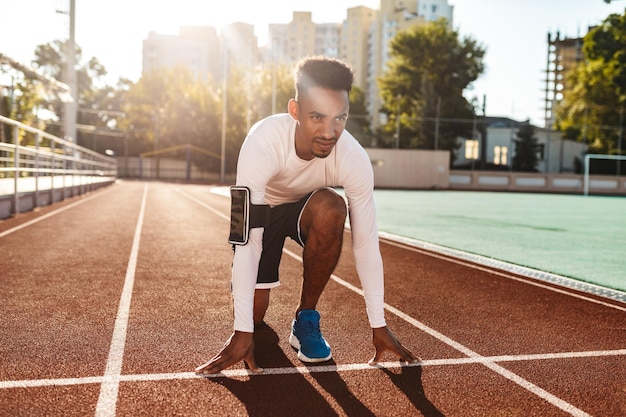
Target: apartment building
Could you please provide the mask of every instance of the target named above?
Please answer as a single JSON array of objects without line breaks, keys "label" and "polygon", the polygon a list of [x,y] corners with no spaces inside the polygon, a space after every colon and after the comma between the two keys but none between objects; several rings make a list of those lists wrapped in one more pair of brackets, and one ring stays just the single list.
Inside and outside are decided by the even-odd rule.
[{"label": "apartment building", "polygon": [[337,58],[339,56],[341,41],[341,33],[342,25],[339,23],[323,23],[321,24],[316,24],[315,31],[315,55],[323,55]]},{"label": "apartment building", "polygon": [[254,68],[259,63],[260,59],[258,44],[258,39],[254,32],[254,26],[250,24],[241,22],[236,22],[223,27],[221,31],[222,51],[225,51],[229,69],[234,67],[246,70]]},{"label": "apartment building", "polygon": [[369,51],[370,37],[370,33],[373,29],[378,15],[378,11],[364,6],[358,6],[347,10],[347,17],[342,23],[339,58],[349,63],[353,68],[355,72],[354,85],[367,92],[369,88],[368,78],[370,55]]},{"label": "apartment building", "polygon": [[[278,63],[287,65],[297,61],[302,57],[313,55],[316,53],[316,42],[317,38],[316,25],[312,20],[312,12],[294,11],[292,21],[286,24],[269,24],[269,56],[272,56]],[[323,42],[329,42],[327,39]]]},{"label": "apartment building", "polygon": [[143,41],[142,71],[144,74],[156,68],[173,68],[177,66],[184,66],[190,69],[195,76],[206,79],[208,77],[220,77],[221,65],[214,52],[221,49],[220,42],[215,27],[181,27],[178,35],[167,35],[150,32],[147,39]]},{"label": "apartment building", "polygon": [[[225,68],[254,68],[259,62],[258,40],[254,32],[254,26],[248,23],[236,22],[223,27],[220,36],[215,28],[209,26],[181,27],[178,35],[167,35],[150,32],[148,39],[143,41],[143,63],[142,72],[146,73],[156,68],[172,68],[178,66],[184,66],[190,69],[196,76],[205,79],[211,78],[218,81],[222,79]],[[227,61],[227,67],[223,66]]]}]

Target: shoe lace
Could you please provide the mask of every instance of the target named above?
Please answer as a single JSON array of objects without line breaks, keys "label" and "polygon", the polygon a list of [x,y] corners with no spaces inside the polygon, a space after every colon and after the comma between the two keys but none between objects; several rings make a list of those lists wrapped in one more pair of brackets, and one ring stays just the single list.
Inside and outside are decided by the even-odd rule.
[{"label": "shoe lace", "polygon": [[321,340],[322,336],[319,325],[316,323],[312,321],[304,321],[302,330],[305,337],[309,338],[313,338],[317,340]]}]

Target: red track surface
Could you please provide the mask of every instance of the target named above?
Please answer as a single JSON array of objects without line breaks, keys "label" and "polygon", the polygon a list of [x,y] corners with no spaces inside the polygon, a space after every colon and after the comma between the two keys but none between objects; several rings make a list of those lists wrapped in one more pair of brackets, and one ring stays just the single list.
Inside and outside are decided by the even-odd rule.
[{"label": "red track surface", "polygon": [[266,328],[256,334],[256,359],[266,374],[249,376],[241,364],[208,379],[194,375],[192,369],[218,351],[232,329],[232,309],[229,288],[231,250],[226,243],[228,200],[201,186],[132,182],[122,182],[103,190],[0,222],[0,416],[169,415],[210,416],[580,416],[626,416],[626,304],[570,291],[391,242],[380,242],[386,270],[387,323],[404,344],[424,359],[419,366],[402,366],[391,356],[383,368],[366,365],[373,353],[363,300],[353,287],[360,287],[353,265],[348,235],[340,263],[320,302],[323,332],[333,349],[333,361],[315,366],[304,366],[288,343],[290,324],[299,293],[301,276],[300,249],[289,242],[281,267],[283,285],[273,292]]}]

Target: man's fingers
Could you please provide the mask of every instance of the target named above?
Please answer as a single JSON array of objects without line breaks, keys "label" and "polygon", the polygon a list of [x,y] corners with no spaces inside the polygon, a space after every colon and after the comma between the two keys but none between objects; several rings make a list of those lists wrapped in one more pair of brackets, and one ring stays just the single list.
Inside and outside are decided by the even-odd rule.
[{"label": "man's fingers", "polygon": [[198,374],[205,374],[205,375],[218,373],[232,365],[237,362],[237,360],[233,360],[231,356],[221,352],[202,365],[198,366],[194,371]]},{"label": "man's fingers", "polygon": [[198,374],[202,374],[206,375],[211,374],[216,374],[236,363],[239,360],[234,359],[229,355],[223,353],[225,352],[221,352],[202,365],[198,366],[194,371]]},{"label": "man's fingers", "polygon": [[384,351],[389,350],[398,355],[403,361],[410,363],[416,363],[421,362],[421,359],[408,350],[403,347],[399,350],[393,349],[388,349],[376,350],[375,356],[367,363],[371,365],[375,365],[379,362],[382,355]]},{"label": "man's fingers", "polygon": [[396,344],[392,350],[395,353],[403,360],[407,362],[412,363],[420,362],[421,360],[420,358],[413,354],[410,350],[403,346],[400,342],[396,340]]},{"label": "man's fingers", "polygon": [[374,329],[374,345],[376,352],[374,357],[369,362],[370,365],[374,365],[379,362],[384,352],[387,351],[398,356],[402,360],[408,363],[416,363],[422,361],[409,350],[403,346],[399,340],[386,328]]},{"label": "man's fingers", "polygon": [[251,372],[258,373],[263,372],[263,369],[259,367],[256,363],[254,355],[254,346],[252,342],[252,334],[244,334],[235,332],[228,340],[223,349],[206,363],[197,367],[194,372],[201,375],[215,374],[243,360]]},{"label": "man's fingers", "polygon": [[203,364],[194,369],[197,374],[211,374],[219,372],[226,367],[220,367],[220,361],[221,357],[216,357]]},{"label": "man's fingers", "polygon": [[254,372],[255,373],[261,373],[263,372],[263,368],[259,367],[256,363],[254,355],[254,351],[251,349],[246,353],[246,357],[244,358],[244,362],[246,363],[250,371]]},{"label": "man's fingers", "polygon": [[247,363],[248,369],[252,372],[257,373],[261,373],[265,370],[264,369],[258,366],[254,361],[255,360],[249,361],[251,360],[245,360],[246,365]]},{"label": "man's fingers", "polygon": [[379,349],[377,346],[376,348],[374,357],[367,363],[370,365],[375,365],[379,362],[382,355],[385,350],[386,349]]},{"label": "man's fingers", "polygon": [[[212,360],[202,365],[198,366],[195,370],[196,374],[205,375],[216,374],[236,363],[237,361],[230,363],[225,362],[218,359],[217,361]],[[247,365],[250,371],[256,373],[262,373],[264,370],[256,364],[253,356],[249,357],[250,358],[245,358],[244,361]]]},{"label": "man's fingers", "polygon": [[402,359],[409,363],[414,363],[421,362],[421,358],[420,358],[415,355],[410,351],[402,346],[401,345],[402,350],[399,355]]},{"label": "man's fingers", "polygon": [[377,365],[379,361],[379,357],[381,357],[377,354],[367,363],[372,366],[373,366]]}]

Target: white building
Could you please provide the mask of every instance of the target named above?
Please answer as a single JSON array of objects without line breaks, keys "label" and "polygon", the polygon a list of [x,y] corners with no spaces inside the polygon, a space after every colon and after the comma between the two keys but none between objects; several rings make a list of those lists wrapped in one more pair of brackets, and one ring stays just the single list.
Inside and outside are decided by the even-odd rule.
[{"label": "white building", "polygon": [[[480,169],[481,146],[486,146],[486,165],[502,166],[503,170],[510,170],[512,166],[512,160],[515,154],[515,144],[519,127],[525,123],[506,118],[493,118],[487,117],[487,133],[486,142],[477,131],[474,138],[459,138],[460,145],[453,167],[459,167]],[[537,171],[543,173],[572,173],[576,171],[576,161],[582,162],[587,149],[586,144],[563,139],[561,132],[535,126],[535,134],[538,146],[537,156],[538,158]]]}]

